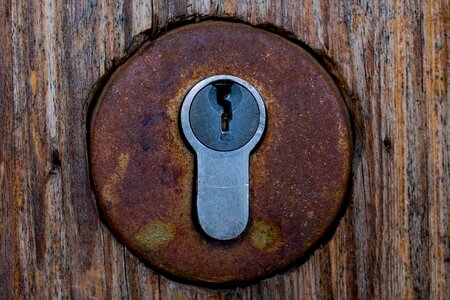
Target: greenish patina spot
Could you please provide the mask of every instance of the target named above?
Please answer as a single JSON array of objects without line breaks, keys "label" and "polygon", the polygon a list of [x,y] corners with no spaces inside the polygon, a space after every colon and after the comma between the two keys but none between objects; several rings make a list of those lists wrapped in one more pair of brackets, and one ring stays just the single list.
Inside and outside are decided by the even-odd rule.
[{"label": "greenish patina spot", "polygon": [[135,243],[144,248],[150,250],[157,250],[161,248],[165,247],[173,240],[175,232],[173,226],[164,223],[160,221],[154,221],[147,225],[135,238]]},{"label": "greenish patina spot", "polygon": [[282,235],[281,230],[279,226],[273,223],[269,222],[265,222],[259,221],[260,222],[255,222],[255,224],[251,230],[251,237],[253,246],[254,246],[264,252],[269,253],[273,253],[279,249],[283,246]]}]

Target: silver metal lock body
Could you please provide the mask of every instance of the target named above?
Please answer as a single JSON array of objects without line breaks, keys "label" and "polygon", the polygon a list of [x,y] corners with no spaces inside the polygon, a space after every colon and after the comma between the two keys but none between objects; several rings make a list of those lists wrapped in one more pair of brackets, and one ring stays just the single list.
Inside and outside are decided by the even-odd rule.
[{"label": "silver metal lock body", "polygon": [[232,75],[218,75],[204,79],[193,87],[185,97],[181,110],[181,124],[184,135],[196,153],[197,165],[197,192],[196,207],[199,224],[204,232],[209,236],[218,240],[229,240],[238,237],[246,228],[249,217],[249,155],[260,140],[264,132],[266,120],[266,114],[264,102],[255,88],[246,81]]}]

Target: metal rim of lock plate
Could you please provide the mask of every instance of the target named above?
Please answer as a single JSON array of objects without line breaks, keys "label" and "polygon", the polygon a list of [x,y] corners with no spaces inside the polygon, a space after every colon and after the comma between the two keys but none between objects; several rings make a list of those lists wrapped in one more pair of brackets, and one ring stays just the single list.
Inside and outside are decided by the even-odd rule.
[{"label": "metal rim of lock plate", "polygon": [[[104,218],[115,235],[137,256],[156,270],[171,278],[185,282],[213,286],[244,285],[277,273],[292,265],[312,250],[334,221],[343,203],[351,168],[352,141],[349,117],[341,93],[328,73],[306,50],[276,34],[244,24],[220,21],[205,21],[173,29],[154,40],[147,42],[132,56],[116,70],[103,88],[92,115],[89,153],[94,190]],[[201,230],[195,217],[195,156],[183,138],[180,120],[180,111],[184,98],[196,84],[206,78],[226,73],[244,80],[256,89],[264,100],[267,119],[264,137],[250,157],[249,220],[245,230],[236,238],[230,241],[218,241],[207,237]]]}]

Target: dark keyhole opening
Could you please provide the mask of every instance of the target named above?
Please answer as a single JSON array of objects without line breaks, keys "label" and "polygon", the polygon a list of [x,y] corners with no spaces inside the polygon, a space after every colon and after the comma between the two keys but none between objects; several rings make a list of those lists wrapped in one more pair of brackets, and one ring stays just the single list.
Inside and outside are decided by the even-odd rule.
[{"label": "dark keyhole opening", "polygon": [[225,81],[221,81],[214,84],[215,87],[217,92],[217,103],[223,108],[223,112],[221,116],[221,124],[222,132],[226,132],[229,131],[229,122],[232,118],[232,110],[230,98],[231,96],[231,88],[233,84],[233,83]]}]

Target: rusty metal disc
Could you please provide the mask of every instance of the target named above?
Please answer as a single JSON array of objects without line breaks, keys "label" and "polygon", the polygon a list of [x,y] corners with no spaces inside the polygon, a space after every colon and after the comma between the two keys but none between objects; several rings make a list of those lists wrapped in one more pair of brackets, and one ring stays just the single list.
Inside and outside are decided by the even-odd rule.
[{"label": "rusty metal disc", "polygon": [[[95,192],[103,214],[112,231],[136,255],[155,269],[173,278],[201,284],[243,284],[274,274],[298,260],[322,237],[334,220],[342,204],[347,185],[351,163],[351,132],[348,115],[341,95],[332,79],[314,58],[299,46],[275,34],[243,24],[209,21],[175,29],[143,45],[138,52],[117,69],[102,91],[91,122],[90,141],[90,160]],[[183,139],[180,129],[180,109],[184,97],[193,86],[204,78],[221,74],[229,74],[244,79],[256,88],[265,102],[267,113],[266,135],[250,157],[250,220],[246,230],[238,239],[226,242],[216,241],[205,236],[198,227],[193,208],[195,196],[195,156]]]}]

